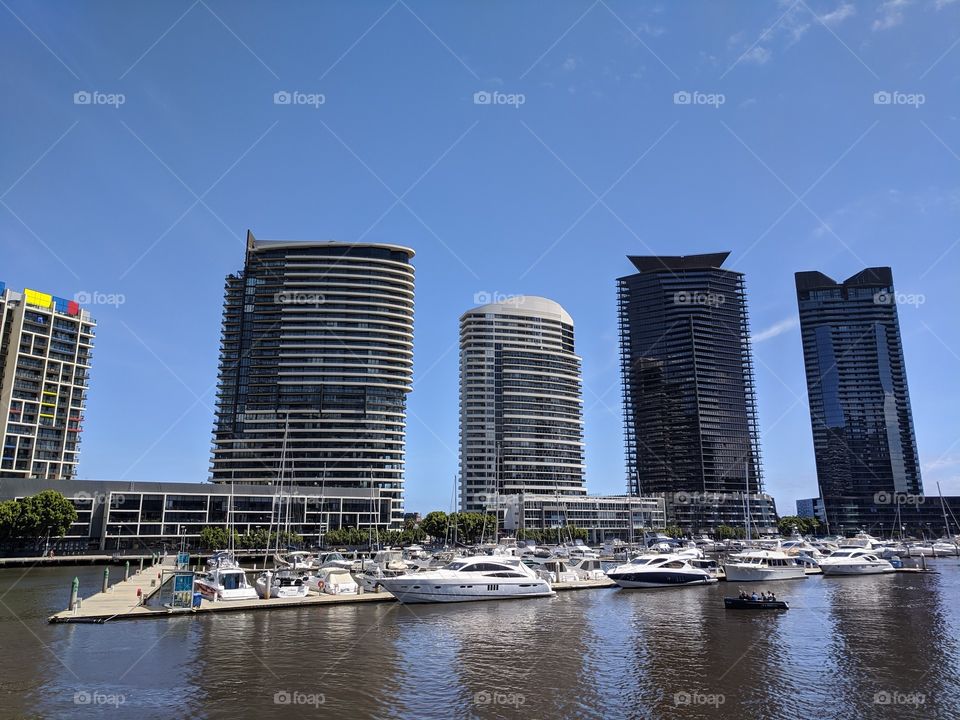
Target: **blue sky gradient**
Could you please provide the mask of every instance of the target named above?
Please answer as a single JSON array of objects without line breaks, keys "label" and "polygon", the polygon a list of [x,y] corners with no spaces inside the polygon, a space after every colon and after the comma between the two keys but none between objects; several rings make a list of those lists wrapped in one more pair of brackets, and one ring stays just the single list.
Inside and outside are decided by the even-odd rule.
[{"label": "blue sky gradient", "polygon": [[[0,280],[61,295],[88,294],[99,325],[80,467],[82,478],[204,481],[208,472],[224,275],[242,268],[246,228],[262,239],[359,239],[408,245],[417,250],[415,388],[409,399],[407,505],[412,511],[448,507],[457,466],[457,318],[480,294],[539,294],[560,302],[573,316],[584,371],[588,485],[592,492],[619,493],[625,488],[614,278],[631,271],[626,255],[733,251],[728,265],[747,274],[766,480],[782,514],[792,514],[794,499],[817,494],[793,277],[797,270],[819,270],[841,280],[869,265],[891,265],[902,300],[900,314],[915,423],[927,491],[960,494],[959,327],[956,302],[960,271],[960,2],[941,0],[639,3],[615,2],[483,2],[248,3],[210,0],[146,3],[3,1],[0,14],[3,161],[0,176]],[[323,94],[323,104],[274,104],[275,92]],[[522,95],[522,104],[475,104],[477,92]],[[75,104],[75,92],[102,92],[89,104]]]}]

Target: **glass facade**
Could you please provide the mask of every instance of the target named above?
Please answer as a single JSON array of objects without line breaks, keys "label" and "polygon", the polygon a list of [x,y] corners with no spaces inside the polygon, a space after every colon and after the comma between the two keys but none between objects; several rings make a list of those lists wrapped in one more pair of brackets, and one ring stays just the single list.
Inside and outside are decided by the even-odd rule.
[{"label": "glass facade", "polygon": [[756,406],[744,275],[721,267],[729,253],[674,257],[629,257],[639,272],[618,279],[618,306],[628,480],[630,494],[693,492],[718,493],[762,492],[763,486],[757,428]]},{"label": "glass facade", "polygon": [[890,267],[868,268],[840,283],[819,272],[800,272],[795,275],[818,480],[828,520],[833,525],[861,526],[882,522],[891,523],[897,502],[887,502],[887,498],[923,495],[896,304],[896,294]]},{"label": "glass facade", "polygon": [[250,233],[244,270],[226,280],[212,472],[213,482],[287,483],[335,488],[363,488],[369,495],[368,509],[384,500],[389,510],[378,524],[395,526],[402,522],[405,445],[406,394],[411,390],[414,289],[413,251],[399,246],[326,242],[257,241]]},{"label": "glass facade", "polygon": [[460,434],[461,508],[472,513],[493,507],[497,496],[528,492],[585,495],[581,373],[581,362],[574,350],[573,320],[560,305],[544,298],[520,296],[506,302],[484,305],[464,313],[460,321]]}]

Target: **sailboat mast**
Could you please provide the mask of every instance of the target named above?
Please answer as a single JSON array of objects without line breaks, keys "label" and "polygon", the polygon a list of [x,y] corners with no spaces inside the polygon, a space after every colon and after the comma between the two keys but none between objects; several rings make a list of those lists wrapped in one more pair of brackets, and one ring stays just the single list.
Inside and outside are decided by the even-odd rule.
[{"label": "sailboat mast", "polygon": [[751,534],[750,496],[749,469],[749,463],[745,460],[745,484],[746,488],[745,501],[745,506],[746,510],[745,514],[746,530],[746,538],[748,541],[752,539]]}]

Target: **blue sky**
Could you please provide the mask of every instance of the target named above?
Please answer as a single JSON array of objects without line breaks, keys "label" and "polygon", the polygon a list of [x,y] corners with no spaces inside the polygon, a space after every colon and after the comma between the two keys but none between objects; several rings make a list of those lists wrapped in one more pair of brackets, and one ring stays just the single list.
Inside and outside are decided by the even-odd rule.
[{"label": "blue sky", "polygon": [[[409,399],[407,501],[413,511],[448,506],[457,465],[457,319],[478,294],[540,294],[559,301],[573,315],[584,371],[588,485],[593,493],[624,491],[614,278],[631,271],[625,255],[733,251],[728,265],[747,274],[767,486],[786,515],[796,499],[817,493],[792,273],[816,268],[840,280],[869,265],[890,265],[903,298],[900,313],[916,429],[927,491],[960,494],[959,326],[956,300],[960,261],[960,2],[941,0],[636,3],[616,2],[426,2],[255,3],[209,0],[144,3],[3,1],[0,14],[3,162],[0,171],[0,280],[65,296],[88,293],[99,327],[79,475],[86,478],[199,481],[207,479],[224,275],[241,268],[247,227],[262,239],[360,239],[409,245],[417,250],[415,389]],[[300,93],[291,104],[274,104],[277,92]],[[483,93],[500,93],[488,104],[474,102]]]}]

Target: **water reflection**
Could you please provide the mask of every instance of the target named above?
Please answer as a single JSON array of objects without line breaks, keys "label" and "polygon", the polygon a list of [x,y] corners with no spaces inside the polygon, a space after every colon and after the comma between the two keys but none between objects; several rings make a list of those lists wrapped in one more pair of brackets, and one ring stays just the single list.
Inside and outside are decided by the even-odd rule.
[{"label": "water reflection", "polygon": [[[594,590],[524,601],[406,606],[391,603],[187,617],[168,621],[129,621],[102,625],[48,626],[45,617],[64,606],[75,573],[87,595],[98,584],[101,568],[69,568],[22,571],[0,571],[0,634],[8,651],[0,654],[0,686],[6,699],[3,716],[104,717],[106,709],[73,704],[77,691],[124,694],[126,703],[107,717],[147,719],[157,717],[237,718],[246,716],[436,718],[485,717],[682,718],[824,717],[829,718],[919,717],[954,720],[960,701],[960,608],[960,562],[945,559],[936,565],[939,574],[803,580],[777,584],[778,595],[791,601],[789,612],[726,611],[721,598],[737,588],[716,586],[644,591]],[[283,706],[285,696],[315,697],[317,705]],[[893,702],[912,693],[925,695],[922,708]],[[876,704],[877,694],[887,692],[891,703]]]}]

